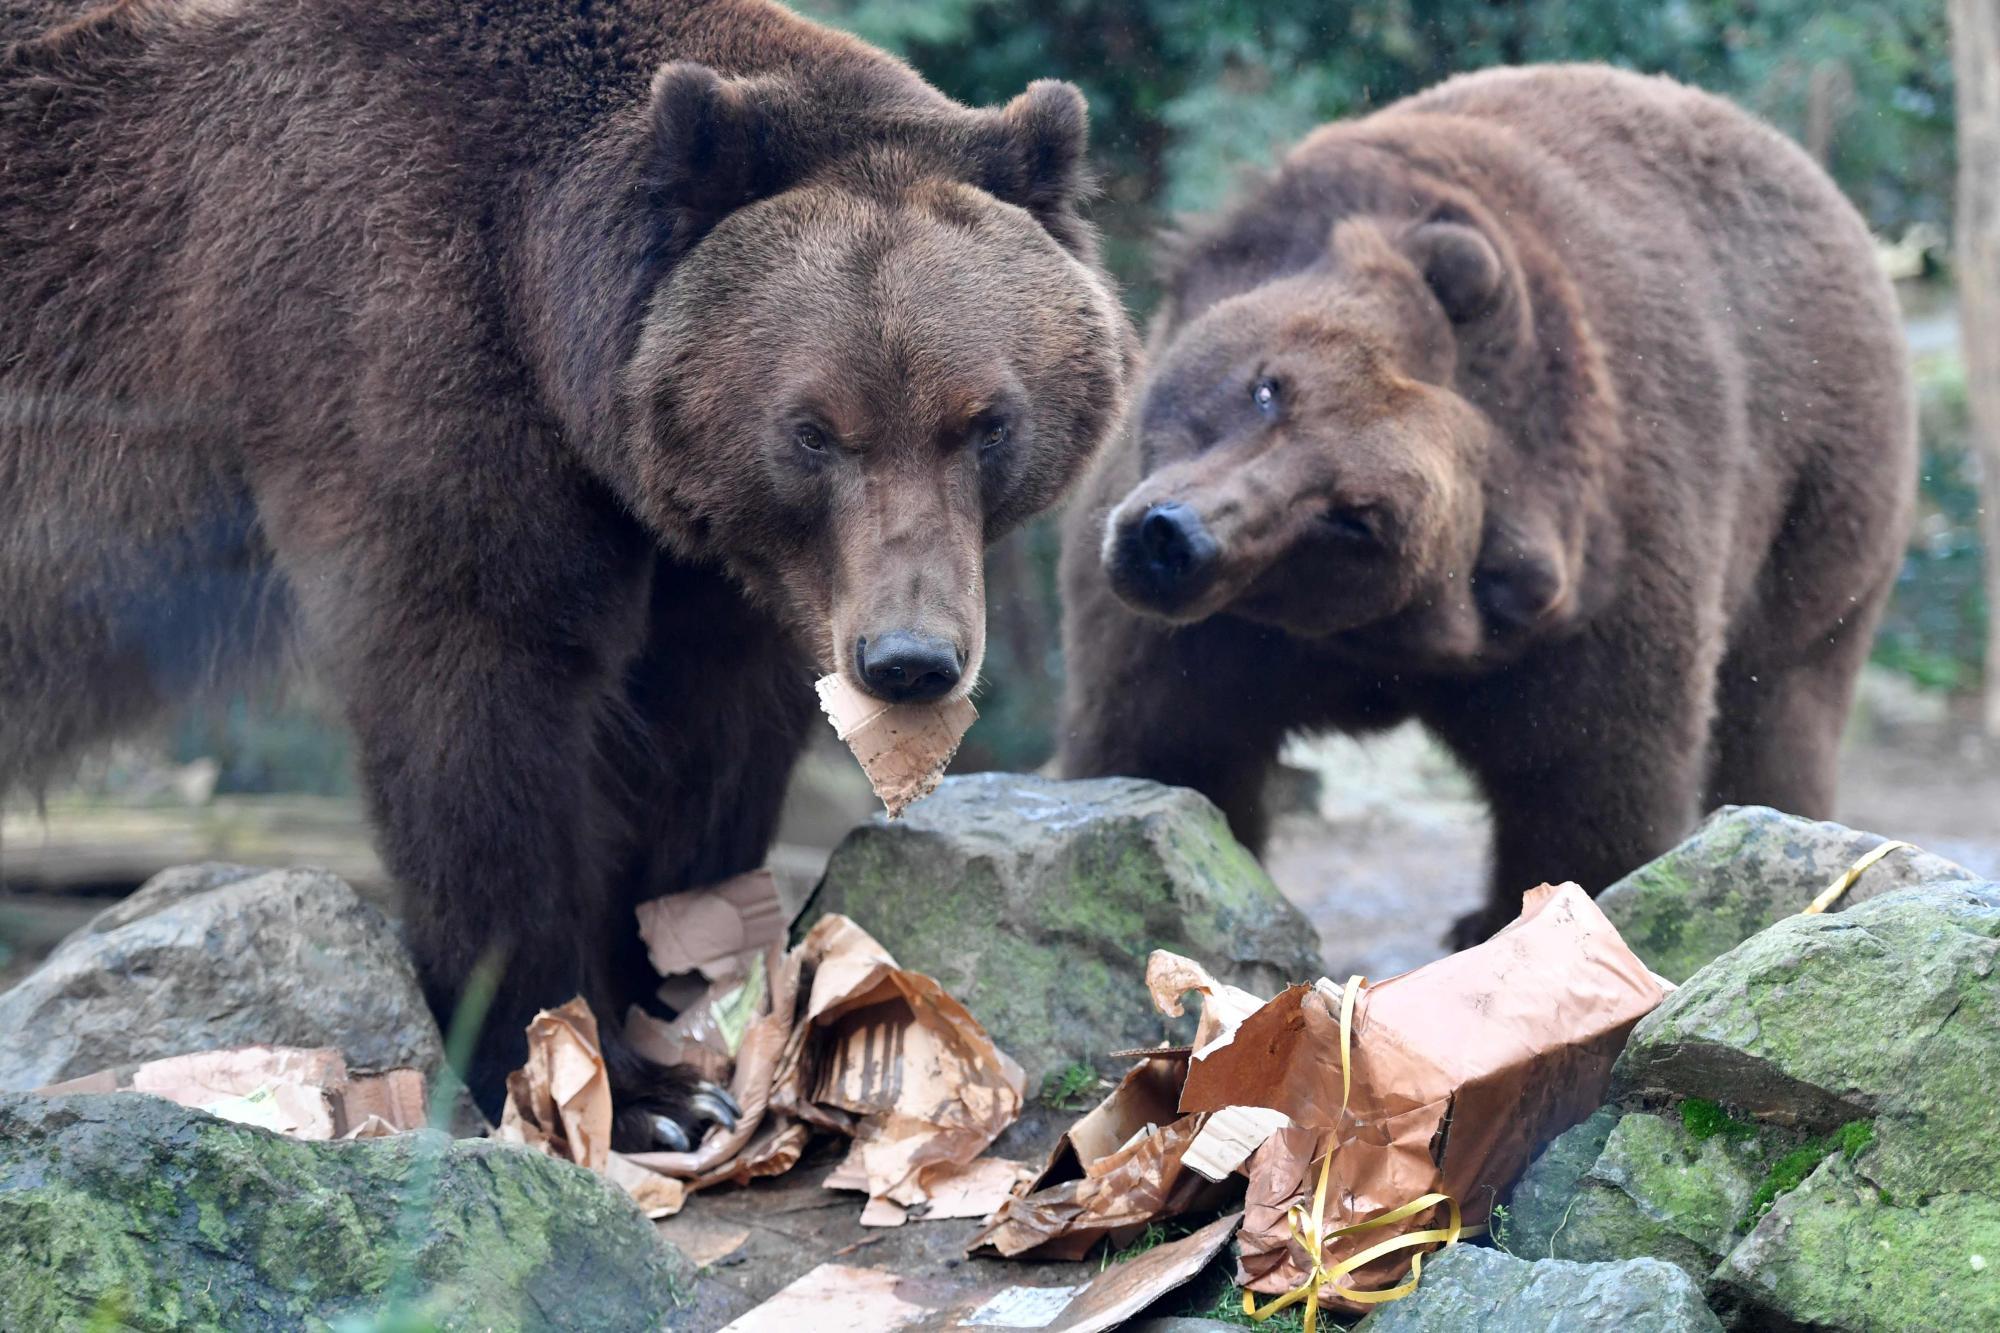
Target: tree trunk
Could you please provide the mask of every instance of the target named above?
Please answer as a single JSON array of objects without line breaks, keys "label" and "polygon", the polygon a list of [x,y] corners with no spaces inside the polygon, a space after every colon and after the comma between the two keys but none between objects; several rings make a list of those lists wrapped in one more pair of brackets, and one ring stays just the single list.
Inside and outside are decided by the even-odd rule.
[{"label": "tree trunk", "polygon": [[1978,463],[1986,579],[1987,628],[1984,676],[1984,726],[1988,736],[2000,740],[2000,0],[1949,0],[1956,90],[1958,178],[1954,230],[1961,332],[1974,454]]}]

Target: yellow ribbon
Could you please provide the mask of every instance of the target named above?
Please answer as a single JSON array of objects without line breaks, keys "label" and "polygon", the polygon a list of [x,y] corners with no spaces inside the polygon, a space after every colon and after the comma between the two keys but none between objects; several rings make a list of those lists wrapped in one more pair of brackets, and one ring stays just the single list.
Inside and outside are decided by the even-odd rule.
[{"label": "yellow ribbon", "polygon": [[1804,908],[1802,914],[1820,914],[1825,912],[1843,896],[1866,870],[1890,853],[1899,849],[1916,850],[1913,845],[1902,841],[1887,841],[1877,846],[1861,857]]},{"label": "yellow ribbon", "polygon": [[[1303,1283],[1259,1309],[1250,1290],[1243,1291],[1244,1314],[1259,1323],[1305,1300],[1304,1333],[1314,1333],[1321,1289],[1330,1282],[1341,1297],[1358,1304],[1376,1304],[1399,1299],[1415,1292],[1421,1277],[1421,1254],[1413,1256],[1409,1279],[1388,1289],[1363,1290],[1342,1285],[1340,1280],[1358,1268],[1397,1250],[1439,1242],[1448,1247],[1466,1234],[1457,1202],[1445,1193],[1429,1193],[1363,1221],[1328,1232],[1323,1230],[1326,1197],[1334,1148],[1330,1147],[1321,1162],[1309,1216],[1300,1205],[1293,1205],[1287,1220],[1293,1237],[1312,1258],[1312,1269]],[[1449,1208],[1449,1226],[1406,1233],[1369,1247],[1328,1268],[1323,1250],[1332,1241],[1407,1220],[1441,1203]],[[1351,975],[1343,990],[1340,1017],[1341,1068],[1343,1088],[1341,1121],[1345,1121],[1351,1090],[1351,1040],[1353,1008],[1365,978]]]}]

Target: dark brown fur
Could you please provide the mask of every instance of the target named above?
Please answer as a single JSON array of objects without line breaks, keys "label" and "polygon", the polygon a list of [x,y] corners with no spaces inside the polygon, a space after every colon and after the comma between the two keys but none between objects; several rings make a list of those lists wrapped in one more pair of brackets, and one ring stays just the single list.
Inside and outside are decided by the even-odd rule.
[{"label": "dark brown fur", "polygon": [[[981,545],[1058,497],[1117,413],[1132,338],[1078,216],[1084,109],[1073,89],[1040,84],[1001,111],[960,108],[890,57],[761,1],[129,0],[0,51],[0,790],[45,784],[76,751],[137,727],[229,665],[266,663],[296,629],[343,699],[386,864],[407,890],[409,935],[435,1005],[448,1015],[482,955],[508,959],[473,1079],[490,1108],[533,1010],[584,992],[608,1020],[651,988],[634,936],[633,903],[755,866],[765,851],[820,670],[853,671],[857,636],[914,628],[953,645],[971,684],[982,648]],[[606,1024],[615,1081],[640,1109],[679,1111],[678,1084],[636,1060]],[[51,7],[16,0],[0,35],[19,37]]]},{"label": "dark brown fur", "polygon": [[[1482,785],[1496,820],[1490,907],[1462,925],[1476,939],[1513,916],[1524,888],[1570,877],[1595,891],[1669,845],[1706,805],[1759,801],[1818,818],[1828,813],[1850,692],[1898,566],[1912,502],[1915,446],[1900,327],[1862,223],[1821,172],[1781,136],[1719,100],[1669,82],[1590,67],[1548,67],[1467,75],[1367,118],[1318,130],[1225,218],[1178,243],[1127,438],[1105,458],[1072,514],[1067,536],[1068,773],[1142,775],[1201,788],[1254,844],[1265,834],[1261,783],[1286,732],[1364,730],[1418,717],[1453,749]],[[1201,513],[1220,548],[1209,583],[1157,590],[1135,546],[1138,520],[1169,500]],[[1261,417],[1249,394],[1262,374],[1286,383],[1284,403]]]}]

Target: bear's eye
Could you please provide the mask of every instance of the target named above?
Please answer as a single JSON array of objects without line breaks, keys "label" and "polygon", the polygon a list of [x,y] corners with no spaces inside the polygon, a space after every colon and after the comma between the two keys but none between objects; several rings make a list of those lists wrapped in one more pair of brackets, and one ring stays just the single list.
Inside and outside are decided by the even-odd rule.
[{"label": "bear's eye", "polygon": [[1011,427],[1004,421],[991,421],[979,428],[978,436],[979,446],[982,451],[990,451],[1002,448],[1011,438]]},{"label": "bear's eye", "polygon": [[793,428],[792,437],[793,443],[802,450],[813,453],[824,453],[831,443],[826,432],[814,424],[801,422]]},{"label": "bear's eye", "polygon": [[1265,377],[1258,380],[1253,384],[1251,391],[1251,400],[1260,412],[1270,416],[1276,412],[1280,399],[1280,386],[1274,378]]}]

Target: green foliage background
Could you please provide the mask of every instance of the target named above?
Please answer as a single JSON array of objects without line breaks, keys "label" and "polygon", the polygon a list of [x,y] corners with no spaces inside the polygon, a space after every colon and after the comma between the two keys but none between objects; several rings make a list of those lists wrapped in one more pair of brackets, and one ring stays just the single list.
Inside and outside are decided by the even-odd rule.
[{"label": "green foliage background", "polygon": [[1145,251],[1149,234],[1173,213],[1207,210],[1225,198],[1241,169],[1269,164],[1276,151],[1325,120],[1364,113],[1457,73],[1496,64],[1591,59],[1671,75],[1732,97],[1804,140],[1810,89],[1816,76],[1835,88],[1830,168],[1878,229],[1898,233],[1912,221],[1944,222],[1952,189],[1952,84],[1944,0],[1877,0],[1829,4],[1808,0],[1535,0],[1379,0],[1273,4],[1249,0],[803,0],[802,10],[903,55],[943,91],[972,104],[1002,103],[1038,77],[1063,77],[1080,85],[1093,107],[1095,157],[1106,187],[1098,216],[1108,235],[1112,263],[1142,309],[1150,300]]}]

